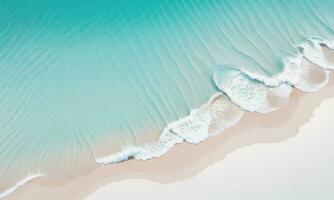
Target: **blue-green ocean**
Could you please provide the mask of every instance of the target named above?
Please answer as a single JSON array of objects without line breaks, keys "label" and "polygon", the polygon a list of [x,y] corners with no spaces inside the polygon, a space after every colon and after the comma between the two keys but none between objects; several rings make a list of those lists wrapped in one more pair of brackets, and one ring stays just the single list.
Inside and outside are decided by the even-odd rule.
[{"label": "blue-green ocean", "polygon": [[[173,127],[172,123],[189,115],[191,111],[204,105],[212,95],[220,93],[234,112],[252,111],[261,113],[274,110],[278,107],[268,98],[269,94],[278,98],[287,97],[291,87],[307,92],[316,90],[327,82],[329,70],[334,68],[333,58],[328,57],[334,47],[334,0],[274,0],[270,1],[252,0],[84,0],[0,0],[0,194],[7,195],[15,184],[31,175],[46,176],[50,178],[72,178],[90,172],[102,164],[116,162],[132,157],[143,159],[157,157],[182,140],[194,143],[201,141],[208,135],[211,121],[220,116],[205,112],[196,112],[193,119],[181,123],[182,127]],[[160,139],[163,132],[173,134],[172,142],[166,143]],[[217,101],[224,119],[221,123],[231,115],[224,115],[225,106]],[[160,146],[148,147],[143,154],[141,147],[158,142]],[[192,130],[200,135],[200,139],[192,139]],[[198,121],[205,122],[204,126],[198,125]]]}]

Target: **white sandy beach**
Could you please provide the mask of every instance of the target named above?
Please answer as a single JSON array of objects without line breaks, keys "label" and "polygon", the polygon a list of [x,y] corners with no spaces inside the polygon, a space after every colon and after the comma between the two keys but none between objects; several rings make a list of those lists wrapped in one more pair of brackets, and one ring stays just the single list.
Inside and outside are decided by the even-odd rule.
[{"label": "white sandy beach", "polygon": [[146,199],[150,200],[157,199],[165,200],[174,199],[191,199],[195,200],[210,199],[214,200],[225,199],[233,200],[246,199],[270,200],[293,199],[334,199],[333,187],[334,183],[334,175],[332,172],[334,168],[334,149],[332,148],[334,143],[334,137],[332,129],[334,106],[334,98],[330,98],[322,102],[320,107],[315,109],[313,118],[299,129],[297,136],[281,143],[271,144],[258,144],[239,149],[229,155],[224,159],[210,166],[195,176],[182,181],[168,184],[161,184],[146,180],[127,180],[111,183],[99,189],[94,193],[84,199],[89,200],[114,199]]},{"label": "white sandy beach", "polygon": [[334,199],[334,138],[333,133],[334,115],[334,11],[334,0],[278,1],[244,0],[200,1],[100,1],[4,0],[0,10],[0,84],[2,89],[0,95],[0,200],[121,200],[125,199],[146,200],[156,199],[227,200],[311,200]]},{"label": "white sandy beach", "polygon": [[[326,184],[333,183],[334,178],[330,179],[331,174],[325,174],[328,167],[333,167],[328,156],[333,154],[329,147],[334,141],[330,139],[330,134],[324,131],[320,131],[317,125],[306,125],[299,132],[298,129],[310,120],[314,109],[318,107],[323,100],[334,96],[334,85],[333,74],[327,86],[314,93],[304,93],[294,90],[288,103],[277,111],[265,114],[251,113],[246,113],[238,124],[228,129],[218,136],[211,137],[204,142],[197,145],[182,143],[160,158],[147,161],[132,160],[113,165],[104,166],[92,173],[72,180],[52,181],[42,178],[36,179],[20,188],[6,199],[90,199],[123,199],[136,197],[136,199],[151,199],[159,197],[170,198],[178,196],[187,198],[191,191],[192,198],[198,197],[198,199],[211,198],[213,194],[222,193],[219,197],[232,195],[230,199],[247,199],[247,195],[256,198],[265,197],[270,194],[278,198],[281,190],[285,189],[285,195],[301,195],[302,188],[294,190],[293,185],[303,186],[298,181],[304,182],[306,189],[322,181],[324,186],[315,191],[315,195],[320,195],[327,191]],[[324,121],[319,126],[323,129],[330,126],[328,115],[319,110],[314,119],[323,115]],[[312,170],[312,174],[322,170],[324,173],[312,175],[309,171],[312,163],[320,163],[317,169]],[[332,106],[324,108],[328,112],[334,111]],[[322,141],[327,142],[325,147]]]}]

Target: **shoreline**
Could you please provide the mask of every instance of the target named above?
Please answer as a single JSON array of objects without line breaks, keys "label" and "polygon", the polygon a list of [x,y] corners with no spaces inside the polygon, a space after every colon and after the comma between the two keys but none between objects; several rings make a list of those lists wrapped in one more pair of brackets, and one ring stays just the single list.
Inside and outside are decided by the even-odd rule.
[{"label": "shoreline", "polygon": [[221,134],[208,138],[203,142],[195,145],[188,143],[183,143],[176,145],[167,153],[157,159],[153,159],[144,161],[132,159],[124,162],[102,166],[93,172],[87,175],[81,176],[72,180],[47,180],[45,177],[34,179],[4,199],[36,199],[40,198],[57,199],[82,199],[95,191],[100,187],[109,183],[126,179],[146,179],[160,183],[168,183],[182,180],[195,175],[207,167],[218,161],[222,160],[230,153],[238,149],[243,147],[260,143],[277,143],[288,139],[297,135],[299,127],[308,121],[312,116],[313,110],[320,105],[321,101],[334,96],[334,78],[331,73],[329,83],[318,91],[313,93],[303,93],[294,88],[287,103],[279,109],[273,112],[263,114],[246,112],[239,122],[235,125],[225,130]]}]

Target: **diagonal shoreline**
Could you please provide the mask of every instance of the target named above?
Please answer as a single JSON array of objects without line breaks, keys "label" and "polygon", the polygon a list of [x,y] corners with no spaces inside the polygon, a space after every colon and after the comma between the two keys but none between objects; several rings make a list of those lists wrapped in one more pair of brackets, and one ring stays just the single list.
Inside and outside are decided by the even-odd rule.
[{"label": "diagonal shoreline", "polygon": [[185,179],[195,175],[207,167],[218,161],[223,159],[230,153],[240,148],[250,145],[261,143],[277,143],[288,139],[297,135],[299,127],[308,121],[312,116],[312,111],[320,105],[321,101],[327,98],[334,97],[334,78],[331,73],[329,84],[315,93],[303,93],[294,89],[288,103],[278,110],[270,113],[262,114],[246,112],[243,118],[235,125],[226,130],[221,134],[213,137],[209,137],[206,141],[196,145],[184,143],[175,146],[170,152],[159,158],[145,161],[133,160],[112,165],[103,166],[96,170],[90,174],[71,180],[47,180],[44,178],[38,178],[31,181],[20,188],[6,199],[65,199],[81,199],[97,190],[98,188],[111,182],[127,179],[147,179],[161,183],[167,183]]}]

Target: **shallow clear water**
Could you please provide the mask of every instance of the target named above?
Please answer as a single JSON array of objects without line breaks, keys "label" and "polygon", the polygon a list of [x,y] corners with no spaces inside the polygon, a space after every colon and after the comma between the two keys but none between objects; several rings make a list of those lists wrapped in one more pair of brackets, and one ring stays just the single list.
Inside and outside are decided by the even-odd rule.
[{"label": "shallow clear water", "polygon": [[191,110],[199,107],[210,99],[211,95],[219,91],[213,80],[213,75],[219,66],[228,65],[270,78],[282,72],[284,67],[283,58],[298,53],[297,45],[313,37],[330,40],[334,38],[334,0],[294,1],[153,1],[148,0],[134,1],[95,1],[89,0],[83,1],[19,0],[15,1],[1,0],[0,17],[0,192],[6,189],[30,174],[42,173],[52,178],[72,177],[87,172],[97,167],[96,158],[109,155],[131,147],[154,142],[158,139],[162,131],[168,124],[188,115]]}]

